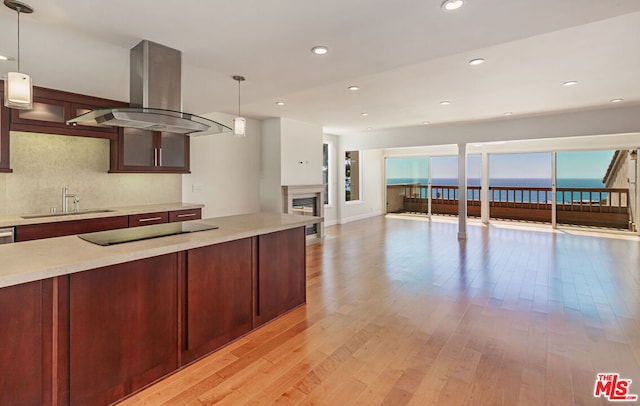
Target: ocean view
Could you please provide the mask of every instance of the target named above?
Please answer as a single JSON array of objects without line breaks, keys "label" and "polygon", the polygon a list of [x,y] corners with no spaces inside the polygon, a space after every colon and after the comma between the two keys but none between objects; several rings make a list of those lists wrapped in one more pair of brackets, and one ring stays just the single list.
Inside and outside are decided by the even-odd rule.
[{"label": "ocean view", "polygon": [[[551,179],[533,178],[494,178],[490,180],[490,186],[505,187],[530,187],[551,188]],[[522,202],[547,202],[549,199],[544,192],[537,193],[533,192],[529,193],[500,191],[499,201]],[[557,178],[557,187],[566,188],[603,188],[604,186],[601,179],[595,178]],[[597,195],[593,197],[588,193],[575,192],[571,193],[565,192],[564,201],[575,201],[579,200],[586,201],[595,199],[600,200],[607,198],[607,193],[601,193],[602,197]],[[407,184],[428,185],[428,178],[387,178],[387,185]],[[432,181],[432,186],[457,186],[458,182],[458,178],[434,178]],[[467,181],[468,186],[480,186],[480,178],[469,178]],[[468,199],[478,199],[478,191],[470,190],[468,193]],[[432,198],[439,198],[437,188],[432,188]],[[458,193],[456,189],[455,196],[447,196],[447,192],[445,189],[443,198],[458,198]],[[428,195],[426,189],[420,191],[420,197],[424,198]],[[557,192],[556,201],[562,201],[563,195]],[[498,193],[494,193],[493,200],[497,200]]]},{"label": "ocean view", "polygon": [[[498,178],[494,179],[490,179],[490,186],[509,186],[532,187],[551,187],[551,179],[527,178]],[[595,178],[557,178],[558,187],[577,188],[600,188],[604,187],[601,179]],[[429,179],[425,178],[387,178],[387,185],[396,184],[416,184],[427,185]],[[455,186],[459,183],[457,178],[434,178],[431,185],[438,185]],[[480,178],[468,178],[467,182],[468,186],[480,186]]]}]

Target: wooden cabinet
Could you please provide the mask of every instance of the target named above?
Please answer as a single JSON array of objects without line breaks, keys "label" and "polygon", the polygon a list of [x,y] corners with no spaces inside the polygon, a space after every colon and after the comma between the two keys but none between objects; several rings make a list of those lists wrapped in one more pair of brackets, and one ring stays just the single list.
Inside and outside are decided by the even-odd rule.
[{"label": "wooden cabinet", "polygon": [[169,220],[169,213],[165,211],[162,212],[148,213],[136,215],[129,215],[129,227],[135,227],[149,225],[167,223]]},{"label": "wooden cabinet", "polygon": [[0,405],[34,405],[49,404],[72,405],[104,405],[114,403],[247,333],[262,324],[300,305],[305,302],[305,228],[292,229],[75,273],[0,289],[0,370]]},{"label": "wooden cabinet", "polygon": [[15,241],[17,242],[56,237],[116,229],[121,228],[126,228],[130,225],[128,216],[117,216],[115,217],[109,217],[89,219],[70,220],[57,222],[17,226],[15,230]]},{"label": "wooden cabinet", "polygon": [[256,302],[254,318],[254,325],[258,326],[306,302],[306,260],[305,256],[306,242],[305,227],[291,229],[258,236],[258,256],[256,298]]},{"label": "wooden cabinet", "polygon": [[111,149],[110,172],[123,173],[152,173],[156,172],[167,173],[189,173],[190,162],[189,157],[189,137],[185,135],[172,133],[144,130],[131,128],[121,128],[116,139],[111,142]]},{"label": "wooden cabinet", "polygon": [[169,212],[169,222],[177,222],[194,220],[201,219],[201,208],[190,209],[178,210]]},{"label": "wooden cabinet", "polygon": [[66,125],[67,120],[96,108],[119,107],[127,106],[126,103],[40,87],[34,87],[34,101],[32,110],[25,110],[11,109],[10,130],[64,135],[96,137],[100,138],[117,139],[118,128],[83,125]]},{"label": "wooden cabinet", "polygon": [[0,359],[0,405],[43,405],[52,403],[52,386],[51,379],[52,357],[52,282],[50,278],[45,280],[27,283],[0,289]]},{"label": "wooden cabinet", "polygon": [[10,150],[9,147],[9,127],[10,113],[8,108],[4,106],[4,86],[3,81],[0,81],[0,173],[5,172],[11,172],[10,166],[9,155]]},{"label": "wooden cabinet", "polygon": [[178,368],[178,301],[177,297],[178,263],[178,253],[151,258],[73,274],[69,276],[69,348],[69,405],[103,405],[110,404],[166,375]]},{"label": "wooden cabinet", "polygon": [[56,237],[123,228],[165,223],[172,222],[177,222],[200,219],[201,217],[201,209],[199,208],[170,211],[166,211],[124,216],[107,217],[90,219],[68,220],[55,222],[16,226],[15,237],[16,242]]},{"label": "wooden cabinet", "polygon": [[[81,124],[67,125],[68,120],[97,108],[130,107],[127,103],[34,86],[34,97],[33,108],[29,110],[8,109],[2,104],[0,108],[0,172],[9,172],[9,130],[75,136],[106,138],[111,140],[110,153],[110,172],[121,173],[189,173],[190,163],[189,137],[182,134],[114,127],[102,127],[97,125]],[[0,80],[0,89],[4,83]]]},{"label": "wooden cabinet", "polygon": [[186,364],[251,331],[252,327],[252,245],[251,238],[194,249],[187,251],[187,266],[185,288],[184,321],[182,363]]}]

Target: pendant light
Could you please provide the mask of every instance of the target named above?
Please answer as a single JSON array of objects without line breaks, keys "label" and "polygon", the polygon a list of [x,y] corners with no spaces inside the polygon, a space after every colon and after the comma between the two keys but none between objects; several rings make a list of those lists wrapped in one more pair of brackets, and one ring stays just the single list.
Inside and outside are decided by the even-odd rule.
[{"label": "pendant light", "polygon": [[246,122],[245,118],[241,117],[240,110],[240,100],[241,102],[240,93],[240,86],[241,82],[245,80],[245,77],[240,75],[235,75],[231,78],[238,82],[238,116],[234,120],[234,135],[237,137],[246,137]]},{"label": "pendant light", "polygon": [[17,58],[17,72],[8,72],[4,82],[5,100],[5,106],[16,109],[32,109],[33,97],[33,89],[31,77],[28,75],[20,72],[20,13],[33,13],[33,8],[26,4],[13,0],[4,0],[4,5],[16,11],[18,16],[18,20],[17,41],[18,45]]}]

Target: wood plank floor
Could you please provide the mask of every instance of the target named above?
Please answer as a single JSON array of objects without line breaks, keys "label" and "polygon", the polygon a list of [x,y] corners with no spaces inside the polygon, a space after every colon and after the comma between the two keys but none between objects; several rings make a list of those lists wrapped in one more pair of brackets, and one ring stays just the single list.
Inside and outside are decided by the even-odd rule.
[{"label": "wood plank floor", "polygon": [[123,405],[263,405],[274,404],[353,405],[578,405],[606,404],[605,399],[592,397],[597,372],[616,372],[632,380],[631,393],[640,393],[640,243],[637,236],[619,235],[594,236],[566,230],[552,231],[546,226],[495,223],[488,227],[470,224],[467,241],[458,241],[456,219],[435,219],[430,222],[389,216],[373,218],[327,229],[324,243],[307,246],[307,304],[130,398]]}]

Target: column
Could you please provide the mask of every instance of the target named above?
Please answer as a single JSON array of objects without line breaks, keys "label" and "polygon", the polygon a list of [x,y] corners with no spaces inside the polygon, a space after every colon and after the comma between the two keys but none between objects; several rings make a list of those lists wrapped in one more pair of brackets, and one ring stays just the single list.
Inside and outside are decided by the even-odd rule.
[{"label": "column", "polygon": [[459,226],[458,239],[466,239],[467,208],[467,188],[466,159],[466,144],[458,144],[458,172],[459,180],[458,189],[459,193],[458,206],[459,206],[458,211]]},{"label": "column", "polygon": [[489,189],[489,160],[487,152],[482,152],[481,157],[481,192],[480,196],[481,200],[481,220],[483,224],[488,224],[490,216]]},{"label": "column", "polygon": [[[635,166],[635,180],[634,178],[635,186],[634,184],[636,202],[635,207],[635,219],[634,219],[636,227],[636,233],[640,236],[640,189],[639,185],[640,181],[640,165],[638,160],[637,153],[640,152],[640,147],[636,147],[635,150],[636,154],[634,159],[630,161],[630,165],[633,163]],[[629,197],[630,200],[633,197]],[[629,152],[631,153],[631,149]]]},{"label": "column", "polygon": [[557,182],[556,175],[557,153],[552,151],[552,197],[551,206],[552,213],[551,224],[553,229],[557,228],[557,201],[556,194]]},{"label": "column", "polygon": [[432,158],[429,156],[428,158],[427,156],[428,164],[428,216],[429,220],[431,220],[432,212],[432,181],[431,183],[432,175],[431,173],[432,169],[431,162]]}]

